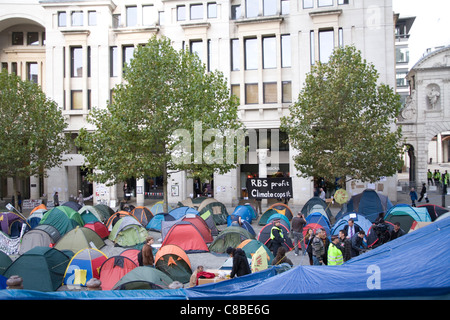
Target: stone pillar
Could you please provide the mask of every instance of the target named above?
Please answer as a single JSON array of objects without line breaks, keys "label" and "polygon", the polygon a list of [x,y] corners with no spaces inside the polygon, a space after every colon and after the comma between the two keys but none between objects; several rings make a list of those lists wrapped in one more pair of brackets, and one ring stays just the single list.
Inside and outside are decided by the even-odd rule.
[{"label": "stone pillar", "polygon": [[145,197],[144,196],[145,180],[142,178],[136,180],[136,202],[137,206],[143,206]]}]

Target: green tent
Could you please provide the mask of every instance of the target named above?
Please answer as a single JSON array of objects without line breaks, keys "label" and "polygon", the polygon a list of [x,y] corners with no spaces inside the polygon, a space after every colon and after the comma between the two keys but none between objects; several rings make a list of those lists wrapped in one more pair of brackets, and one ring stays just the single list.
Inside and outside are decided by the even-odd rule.
[{"label": "green tent", "polygon": [[80,250],[87,248],[92,248],[99,249],[105,246],[105,243],[97,233],[91,229],[77,226],[77,227],[73,229],[68,232],[59,240],[55,246],[56,249],[61,250],[69,250],[76,254]]},{"label": "green tent", "polygon": [[187,206],[196,209],[199,213],[200,216],[207,211],[211,211],[214,221],[218,225],[222,225],[227,223],[228,212],[225,205],[217,200],[213,198],[202,197],[198,197],[193,199],[192,198],[188,198],[178,203],[178,206]]},{"label": "green tent", "polygon": [[0,275],[3,275],[7,268],[11,265],[13,261],[12,260],[7,254],[0,250]]},{"label": "green tent", "polygon": [[156,268],[145,266],[135,268],[129,272],[118,281],[114,287],[115,290],[127,290],[150,289],[168,289],[168,287],[173,281],[168,275],[161,271]]},{"label": "green tent", "polygon": [[59,232],[61,236],[62,236],[77,226],[84,226],[84,222],[79,213],[73,209],[69,207],[65,206],[58,206],[46,212],[41,220],[39,224],[51,225],[56,228]]},{"label": "green tent", "polygon": [[85,223],[94,222],[98,221],[103,222],[107,220],[105,219],[104,221],[104,217],[101,211],[97,208],[93,206],[85,205],[87,206],[84,206],[79,210],[78,211],[84,222]]},{"label": "green tent", "polygon": [[117,221],[109,235],[108,239],[114,242],[118,245],[122,247],[129,247],[144,243],[148,233],[146,229],[133,217],[129,216],[125,216]]},{"label": "green tent", "polygon": [[254,236],[250,232],[245,229],[241,227],[230,226],[225,229],[218,235],[214,241],[209,247],[209,251],[219,253],[224,253],[228,247],[236,248],[239,244],[245,240],[250,239],[254,239]]},{"label": "green tent", "polygon": [[25,253],[15,260],[5,272],[4,276],[8,278],[14,275],[20,276],[23,280],[23,287],[27,290],[33,290],[49,292],[54,291],[61,285],[65,271],[70,259],[67,255],[57,249],[46,247],[35,247]]}]

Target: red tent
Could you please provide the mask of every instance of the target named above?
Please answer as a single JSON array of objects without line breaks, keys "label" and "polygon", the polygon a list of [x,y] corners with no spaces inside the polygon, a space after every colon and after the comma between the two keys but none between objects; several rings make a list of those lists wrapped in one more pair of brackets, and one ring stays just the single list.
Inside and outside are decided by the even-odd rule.
[{"label": "red tent", "polygon": [[211,231],[203,218],[198,215],[189,214],[184,216],[180,219],[175,221],[162,221],[161,225],[161,229],[162,239],[166,239],[165,238],[168,232],[174,225],[183,221],[192,223],[198,230],[200,232],[206,243],[210,243],[214,241]]},{"label": "red tent", "polygon": [[140,250],[131,248],[125,250],[120,253],[120,256],[122,256],[126,257],[130,259],[137,265],[139,265],[138,256]]},{"label": "red tent", "polygon": [[196,226],[189,222],[181,221],[173,226],[167,233],[167,234],[163,241],[162,246],[170,244],[176,245],[183,249],[186,253],[205,252],[209,251],[207,246],[205,240]]},{"label": "red tent", "polygon": [[103,262],[100,271],[100,276],[99,278],[102,284],[102,290],[112,290],[115,284],[125,275],[132,270],[138,266],[130,259],[126,257],[122,256],[113,256]]},{"label": "red tent", "polygon": [[102,239],[106,239],[109,235],[110,233],[104,224],[98,221],[94,222],[90,222],[86,224],[85,225],[84,227],[88,228],[96,232]]}]

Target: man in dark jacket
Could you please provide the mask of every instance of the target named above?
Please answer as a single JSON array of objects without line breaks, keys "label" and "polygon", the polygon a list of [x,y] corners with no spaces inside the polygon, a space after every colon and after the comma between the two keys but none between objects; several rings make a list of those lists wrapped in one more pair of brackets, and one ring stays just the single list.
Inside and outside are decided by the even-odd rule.
[{"label": "man in dark jacket", "polygon": [[350,239],[347,238],[347,234],[345,230],[340,230],[339,232],[339,236],[340,240],[339,247],[341,250],[343,254],[343,258],[344,262],[345,262],[351,259],[351,243]]},{"label": "man in dark jacket", "polygon": [[278,248],[282,246],[284,242],[284,234],[280,226],[281,224],[280,220],[274,220],[274,224],[271,230],[269,248],[272,252],[275,258],[276,254],[277,256]]},{"label": "man in dark jacket", "polygon": [[363,230],[361,230],[351,238],[351,254],[352,258],[357,256],[364,252],[364,249],[367,249],[366,245],[364,243],[365,231]]},{"label": "man in dark jacket", "polygon": [[234,278],[236,276],[240,277],[251,273],[251,272],[247,258],[245,252],[241,249],[240,248],[234,249],[230,247],[229,246],[226,251],[229,255],[233,257],[233,261],[232,270],[230,276],[230,278]]}]

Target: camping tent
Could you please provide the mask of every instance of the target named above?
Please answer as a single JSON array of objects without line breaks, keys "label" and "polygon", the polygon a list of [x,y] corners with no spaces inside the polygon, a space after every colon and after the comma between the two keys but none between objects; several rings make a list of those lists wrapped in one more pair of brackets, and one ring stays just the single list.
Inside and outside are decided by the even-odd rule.
[{"label": "camping tent", "polygon": [[43,217],[39,223],[40,224],[52,225],[54,227],[58,230],[61,236],[62,236],[77,226],[84,226],[84,222],[79,213],[69,207],[65,206],[58,206],[46,212]]},{"label": "camping tent", "polygon": [[188,214],[194,214],[198,215],[200,213],[195,209],[190,207],[184,206],[182,207],[178,207],[170,211],[169,214],[176,220],[180,219],[184,216]]},{"label": "camping tent", "polygon": [[241,248],[245,253],[247,257],[247,258],[252,259],[257,250],[263,247],[264,249],[267,253],[268,262],[269,266],[271,264],[274,257],[272,252],[260,241],[255,239],[249,239],[242,241],[237,247],[237,248]]},{"label": "camping tent", "polygon": [[128,258],[134,262],[137,266],[139,266],[138,255],[140,252],[140,250],[133,248],[128,248],[120,253],[120,256],[123,256]]},{"label": "camping tent", "polygon": [[99,211],[97,212],[100,212],[102,216],[101,222],[105,222],[113,213],[114,215],[114,210],[108,206],[103,204],[98,204],[93,207]]},{"label": "camping tent", "polygon": [[319,197],[312,197],[312,198],[308,200],[306,204],[302,207],[301,213],[306,217],[310,214],[314,212],[318,212],[322,214],[327,217],[331,224],[332,220],[332,214],[326,202]]},{"label": "camping tent", "polygon": [[199,215],[195,214],[188,214],[175,221],[162,221],[161,235],[163,240],[170,229],[176,224],[182,221],[189,222],[196,226],[198,230],[201,234],[207,244],[213,242],[213,237],[209,228],[205,221]]},{"label": "camping tent", "polygon": [[[40,222],[43,217],[43,216],[47,210],[42,208],[40,209],[35,210],[28,216],[27,221],[27,223],[29,227],[29,229],[32,229],[36,227]],[[35,208],[35,209],[39,207],[39,206]]]},{"label": "camping tent", "polygon": [[26,222],[26,221],[22,216],[17,213],[13,212],[0,212],[0,231],[12,237],[16,237],[19,236],[22,228],[22,224]]},{"label": "camping tent", "polygon": [[314,213],[310,213],[305,219],[305,220],[307,224],[312,223],[317,223],[326,227],[330,229],[331,227],[331,226],[330,222],[326,216],[321,213],[317,212],[312,212]]},{"label": "camping tent", "polygon": [[162,225],[162,221],[175,221],[176,219],[171,215],[167,213],[158,213],[152,218],[148,224],[147,223],[146,229],[153,231],[156,231],[161,232]]},{"label": "camping tent", "polygon": [[211,213],[209,212],[211,211],[206,211],[200,215],[202,219],[204,219],[208,227],[211,231],[212,236],[217,236],[219,232],[213,218]]},{"label": "camping tent", "polygon": [[182,206],[187,206],[196,209],[200,215],[209,210],[212,213],[215,223],[219,225],[226,224],[227,220],[228,213],[225,205],[213,198],[202,197],[198,197],[193,199],[192,198],[188,198],[184,200],[177,205]]},{"label": "camping tent", "polygon": [[229,220],[230,218],[230,216],[240,216],[242,220],[244,220],[251,224],[254,217],[254,211],[252,207],[248,205],[240,205],[235,208],[233,212],[228,218]]},{"label": "camping tent", "polygon": [[79,251],[73,256],[68,265],[64,275],[63,284],[67,285],[86,286],[87,281],[93,278],[99,279],[99,271],[101,266],[107,259],[106,255],[98,249],[90,248],[86,248]]},{"label": "camping tent", "polygon": [[100,249],[105,246],[104,242],[96,232],[88,228],[82,227],[77,227],[67,233],[56,243],[55,248],[61,251],[65,250],[69,250],[75,253],[85,248],[93,248]]},{"label": "camping tent", "polygon": [[129,272],[134,269],[138,267],[138,264],[133,261],[129,258],[120,255],[118,256],[114,256],[109,258],[101,265],[99,278],[101,283],[102,290],[111,290],[119,280]]},{"label": "camping tent", "polygon": [[148,235],[147,230],[134,218],[130,216],[125,216],[116,222],[108,238],[110,240],[122,247],[128,247],[144,243],[146,238]]},{"label": "camping tent", "polygon": [[431,219],[431,221],[435,221],[437,218],[446,213],[450,211],[449,210],[440,206],[432,204],[424,204],[426,205],[422,205],[418,206],[418,208],[422,208],[423,207],[427,208],[429,214]]},{"label": "camping tent", "polygon": [[392,223],[399,222],[402,228],[405,232],[409,231],[414,221],[421,222],[431,222],[431,218],[428,212],[427,208],[421,207],[422,208],[416,207],[412,207],[408,205],[404,204],[399,204],[389,209],[384,218],[386,222],[387,221]]},{"label": "camping tent", "polygon": [[111,230],[120,219],[127,216],[130,216],[130,213],[126,211],[120,210],[120,211],[113,213],[107,220],[105,224],[109,231],[110,230]]},{"label": "camping tent", "polygon": [[85,223],[99,221],[101,222],[106,221],[103,216],[102,212],[97,208],[93,206],[85,206],[81,208],[78,212]]},{"label": "camping tent", "polygon": [[58,230],[54,227],[50,225],[38,225],[33,229],[27,232],[23,235],[22,240],[20,246],[19,253],[20,255],[37,246],[49,247],[53,244],[57,243],[61,238]]},{"label": "camping tent", "polygon": [[149,267],[144,267],[135,268],[122,277],[114,286],[114,290],[125,290],[148,289],[167,289],[168,287],[173,281],[170,277],[163,272],[155,268]]},{"label": "camping tent", "polygon": [[68,201],[64,203],[63,202],[62,206],[71,208],[72,209],[75,211],[77,211],[81,209],[82,207],[81,205],[74,201]]},{"label": "camping tent", "polygon": [[190,261],[185,251],[179,247],[175,245],[167,244],[169,245],[162,246],[156,254],[155,259],[155,267],[160,270],[167,274],[169,277],[175,281],[178,281],[182,283],[188,283],[192,274],[191,266]]},{"label": "camping tent", "polygon": [[[153,215],[154,215],[165,212],[164,211],[164,206],[163,208],[164,202],[162,201],[157,201],[150,209]],[[168,211],[172,210],[172,209],[169,205],[168,207]]]},{"label": "camping tent", "polygon": [[196,226],[189,222],[181,221],[171,227],[163,241],[161,246],[164,246],[170,244],[176,245],[183,249],[186,253],[208,252],[208,248],[205,241],[201,233]]},{"label": "camping tent", "polygon": [[146,207],[144,206],[137,206],[139,207],[135,207],[130,213],[130,215],[134,217],[145,227],[151,219],[153,216],[152,212]]},{"label": "camping tent", "polygon": [[288,205],[281,203],[275,203],[268,208],[270,209],[274,209],[279,213],[284,215],[288,218],[289,222],[293,217],[293,213],[291,209]]},{"label": "camping tent", "polygon": [[370,227],[371,229],[372,224],[367,218],[361,215],[359,215],[355,213],[349,213],[341,218],[341,219],[334,224],[332,229],[331,230],[331,235],[338,235],[340,230],[343,230],[346,225],[348,225],[348,221],[349,219],[353,219],[355,224],[359,226],[361,229],[365,231],[366,235],[368,234]]},{"label": "camping tent", "polygon": [[275,214],[280,214],[277,210],[273,209],[268,209],[262,214],[258,222],[258,225],[262,225],[263,226],[267,224],[270,217]]},{"label": "camping tent", "polygon": [[0,275],[3,275],[6,270],[13,262],[12,260],[7,254],[0,250]]},{"label": "camping tent", "polygon": [[95,222],[86,223],[84,227],[92,230],[97,233],[100,237],[101,239],[105,239],[109,237],[110,232],[102,222],[97,221]]},{"label": "camping tent", "polygon": [[46,247],[35,247],[25,253],[15,260],[5,272],[4,276],[8,278],[14,275],[19,275],[23,280],[23,286],[26,290],[49,291],[54,291],[61,285],[65,271],[70,259],[67,255],[57,249]]},{"label": "camping tent", "polygon": [[250,232],[245,229],[241,227],[230,226],[226,228],[221,232],[219,234],[214,241],[209,247],[209,251],[219,253],[224,253],[228,247],[236,248],[242,241],[249,239],[253,239],[255,238]]},{"label": "camping tent", "polygon": [[385,213],[393,206],[391,202],[388,197],[371,189],[365,189],[362,193],[352,196],[348,203],[336,216],[336,221],[340,219],[349,212],[354,212],[362,215],[366,217],[369,221],[374,222],[380,213]]}]

